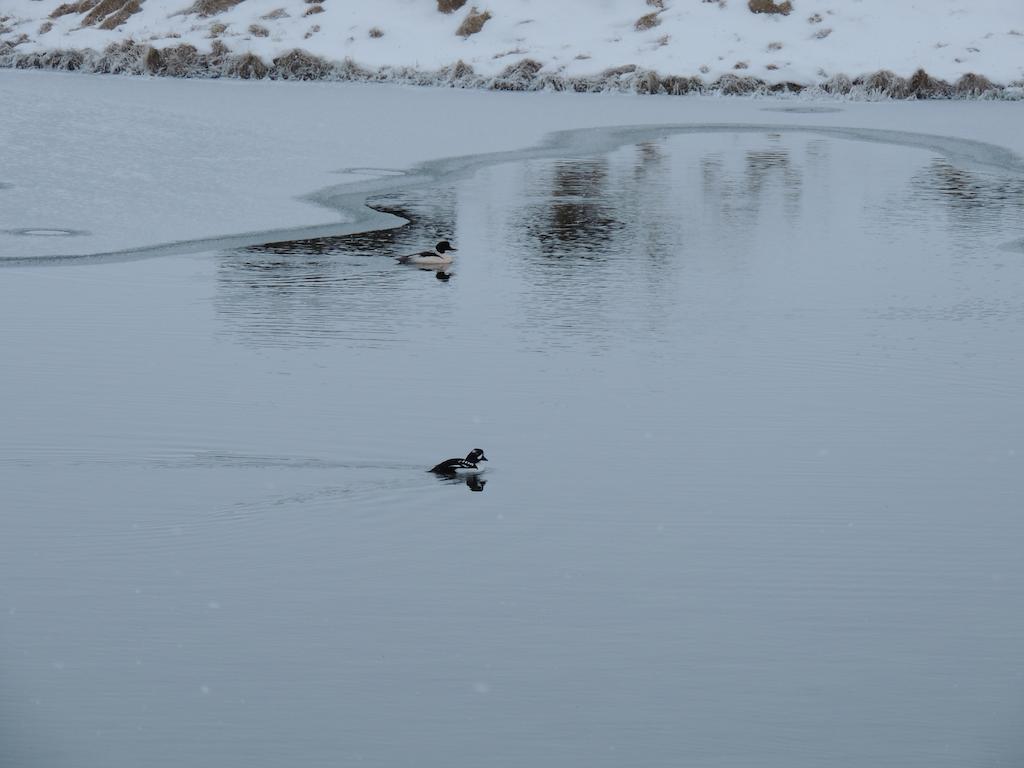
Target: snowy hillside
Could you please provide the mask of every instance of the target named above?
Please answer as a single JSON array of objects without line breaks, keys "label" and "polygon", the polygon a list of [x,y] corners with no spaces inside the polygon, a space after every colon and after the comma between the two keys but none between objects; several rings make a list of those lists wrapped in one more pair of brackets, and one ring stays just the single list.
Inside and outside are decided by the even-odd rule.
[{"label": "snowy hillside", "polygon": [[170,75],[389,80],[512,89],[634,90],[644,92],[795,90],[813,85],[835,92],[880,92],[899,97],[1018,93],[1024,79],[1024,3],[1019,0],[793,0],[779,4],[764,0],[476,0],[476,5],[455,0],[194,0],[4,0],[0,0],[0,64],[7,66],[137,72]]}]

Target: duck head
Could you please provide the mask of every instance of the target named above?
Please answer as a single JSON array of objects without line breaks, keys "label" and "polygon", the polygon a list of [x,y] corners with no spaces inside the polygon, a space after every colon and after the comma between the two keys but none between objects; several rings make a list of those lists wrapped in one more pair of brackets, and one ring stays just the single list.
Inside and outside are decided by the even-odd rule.
[{"label": "duck head", "polygon": [[482,449],[475,448],[466,456],[466,461],[475,464],[484,461],[488,461]]},{"label": "duck head", "polygon": [[443,254],[449,251],[456,252],[457,250],[456,248],[452,247],[448,240],[441,240],[436,246],[436,250],[438,254]]}]

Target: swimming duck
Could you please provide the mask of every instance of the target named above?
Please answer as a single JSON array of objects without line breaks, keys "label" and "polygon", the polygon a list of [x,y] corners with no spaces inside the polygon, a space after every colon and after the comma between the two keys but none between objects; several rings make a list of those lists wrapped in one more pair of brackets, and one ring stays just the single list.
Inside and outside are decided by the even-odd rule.
[{"label": "swimming duck", "polygon": [[438,266],[450,264],[453,259],[449,253],[458,251],[446,240],[442,240],[435,247],[434,251],[424,251],[413,254],[397,256],[398,263],[405,264],[410,264],[420,266]]},{"label": "swimming duck", "polygon": [[473,470],[478,468],[478,463],[487,460],[482,449],[475,448],[464,458],[452,458],[439,463],[428,471],[439,474],[454,474],[460,470]]}]

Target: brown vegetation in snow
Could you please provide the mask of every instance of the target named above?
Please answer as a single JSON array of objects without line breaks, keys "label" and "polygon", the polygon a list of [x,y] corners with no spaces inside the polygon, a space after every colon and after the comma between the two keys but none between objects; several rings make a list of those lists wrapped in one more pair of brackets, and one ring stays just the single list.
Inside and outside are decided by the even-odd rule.
[{"label": "brown vegetation in snow", "polygon": [[781,3],[776,3],[772,0],[748,0],[748,7],[751,12],[758,14],[776,14],[787,15],[792,12],[793,8],[792,3],[788,0]]},{"label": "brown vegetation in snow", "polygon": [[468,0],[437,0],[437,4],[438,10],[442,13],[449,14],[463,7]]},{"label": "brown vegetation in snow", "polygon": [[473,6],[456,31],[456,35],[466,38],[481,31],[484,25],[492,16],[489,11],[479,12],[477,8]]},{"label": "brown vegetation in snow", "polygon": [[208,17],[223,13],[243,1],[241,0],[196,0],[184,13],[194,13],[202,17]]},{"label": "brown vegetation in snow", "polygon": [[640,17],[635,23],[634,27],[636,31],[645,31],[660,25],[661,21],[658,15],[658,12],[653,12]]}]

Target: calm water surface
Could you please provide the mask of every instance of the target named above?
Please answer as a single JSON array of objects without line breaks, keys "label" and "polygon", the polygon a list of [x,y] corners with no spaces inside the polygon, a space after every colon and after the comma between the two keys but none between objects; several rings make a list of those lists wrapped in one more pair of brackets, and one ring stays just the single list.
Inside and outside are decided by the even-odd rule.
[{"label": "calm water surface", "polygon": [[[94,768],[209,766],[982,766],[1017,765],[1024,756],[1024,518],[1024,343],[1024,254],[1001,246],[1024,238],[1024,181],[954,164],[928,151],[800,134],[713,133],[653,140],[609,153],[495,165],[467,178],[373,202],[415,222],[388,232],[108,265],[0,271],[0,495],[0,764]],[[389,259],[450,236],[460,250],[449,282]],[[480,445],[492,460],[477,483],[443,482],[422,470]]]}]

